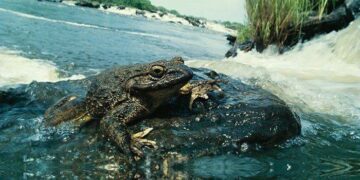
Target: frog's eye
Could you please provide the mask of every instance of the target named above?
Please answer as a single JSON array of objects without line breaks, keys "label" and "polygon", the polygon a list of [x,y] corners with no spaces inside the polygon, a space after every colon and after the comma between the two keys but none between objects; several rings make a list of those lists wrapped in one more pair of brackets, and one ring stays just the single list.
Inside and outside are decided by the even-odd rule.
[{"label": "frog's eye", "polygon": [[165,68],[163,66],[155,65],[151,67],[150,74],[151,76],[156,78],[160,78],[164,75],[165,71]]}]

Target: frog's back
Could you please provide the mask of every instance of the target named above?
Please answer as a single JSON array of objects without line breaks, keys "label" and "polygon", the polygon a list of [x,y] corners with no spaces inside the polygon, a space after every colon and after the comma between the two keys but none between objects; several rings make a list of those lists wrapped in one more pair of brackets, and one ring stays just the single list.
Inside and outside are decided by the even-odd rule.
[{"label": "frog's back", "polygon": [[89,89],[86,96],[86,104],[88,111],[93,113],[95,117],[96,116],[102,116],[108,108],[110,109],[126,97],[123,86],[124,81],[128,78],[126,73],[127,71],[127,66],[123,67],[119,67],[111,69],[112,70],[105,71],[93,78]]}]

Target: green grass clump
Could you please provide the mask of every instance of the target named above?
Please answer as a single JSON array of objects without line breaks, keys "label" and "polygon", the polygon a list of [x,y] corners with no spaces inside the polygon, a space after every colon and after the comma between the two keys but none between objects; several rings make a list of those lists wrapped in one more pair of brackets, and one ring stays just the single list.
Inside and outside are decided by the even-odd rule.
[{"label": "green grass clump", "polygon": [[266,0],[246,0],[246,9],[248,16],[248,27],[239,29],[238,34],[238,39],[244,39],[246,38],[254,40],[257,45],[261,45],[264,48],[271,44],[275,44],[279,47],[283,47],[285,42],[289,36],[300,36],[303,23],[307,20],[311,11],[316,11],[319,19],[323,17],[326,12],[327,7],[331,4],[335,4],[337,0]]},{"label": "green grass clump", "polygon": [[[249,24],[249,30],[253,39],[258,44],[262,44],[265,48],[270,44],[276,43],[280,48],[284,43],[287,38],[290,34],[288,33],[300,33],[302,24],[307,16],[306,12],[308,12],[310,5],[308,0],[246,0],[246,9],[248,14]],[[289,32],[289,27],[295,30],[294,32]]]},{"label": "green grass clump", "polygon": [[252,34],[251,27],[248,25],[242,25],[238,27],[237,39],[235,40],[238,42],[243,42],[249,40],[253,39],[252,38]]}]

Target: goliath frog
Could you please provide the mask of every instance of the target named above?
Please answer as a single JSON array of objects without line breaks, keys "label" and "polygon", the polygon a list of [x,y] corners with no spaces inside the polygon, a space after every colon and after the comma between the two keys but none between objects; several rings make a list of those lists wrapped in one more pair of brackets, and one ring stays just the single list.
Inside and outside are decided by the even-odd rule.
[{"label": "goliath frog", "polygon": [[104,134],[120,148],[125,153],[129,153],[142,154],[133,145],[132,139],[145,136],[149,131],[136,135],[131,137],[127,131],[127,126],[149,115],[153,112],[161,105],[179,92],[179,89],[189,82],[193,75],[192,70],[186,66],[181,57],[176,57],[169,61],[158,61],[148,64],[140,64],[115,68],[101,73],[92,79],[90,87],[85,97],[81,98],[76,96],[67,96],[51,107],[45,113],[45,118],[48,124],[54,126],[66,121],[81,125],[91,120],[100,120],[100,128]]}]

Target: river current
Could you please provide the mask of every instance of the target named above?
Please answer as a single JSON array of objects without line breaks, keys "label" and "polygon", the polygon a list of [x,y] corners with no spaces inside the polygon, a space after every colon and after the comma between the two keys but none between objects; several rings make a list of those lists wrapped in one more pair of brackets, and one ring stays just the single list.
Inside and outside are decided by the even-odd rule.
[{"label": "river current", "polygon": [[[343,30],[318,37],[311,41],[300,44],[292,50],[282,55],[277,55],[271,47],[263,55],[256,52],[240,53],[236,58],[222,59],[228,47],[223,34],[204,29],[147,20],[139,17],[132,17],[106,13],[92,9],[68,6],[63,4],[39,2],[34,0],[0,0],[0,89],[6,89],[34,81],[55,82],[64,80],[79,79],[92,75],[112,66],[147,62],[158,59],[165,59],[178,55],[187,59],[187,64],[194,67],[207,67],[241,80],[249,84],[254,84],[270,91],[286,101],[302,120],[302,135],[286,142],[272,149],[253,151],[245,151],[239,155],[225,154],[221,156],[207,157],[193,160],[178,170],[182,177],[225,178],[254,177],[313,178],[360,178],[360,44],[358,40],[360,36],[360,23],[359,19]],[[113,177],[118,175],[121,165],[116,153],[111,147],[91,144],[97,139],[96,135],[90,135],[92,130],[83,130],[79,133],[71,129],[53,130],[46,129],[43,125],[43,116],[30,105],[25,107],[0,110],[0,179],[11,177],[19,178],[92,177]]]}]

